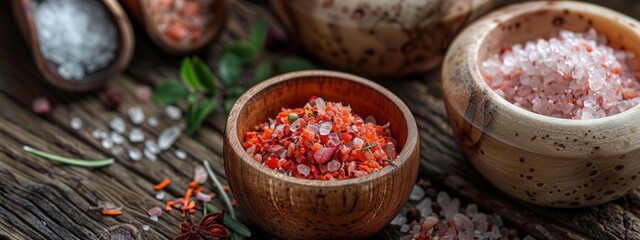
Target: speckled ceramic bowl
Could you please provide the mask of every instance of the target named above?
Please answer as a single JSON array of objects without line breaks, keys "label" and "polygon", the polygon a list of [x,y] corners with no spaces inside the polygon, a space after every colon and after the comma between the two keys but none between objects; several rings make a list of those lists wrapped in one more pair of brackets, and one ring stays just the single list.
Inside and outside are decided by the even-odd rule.
[{"label": "speckled ceramic bowl", "polygon": [[320,60],[343,70],[372,77],[398,77],[425,72],[440,64],[448,45],[460,28],[486,11],[496,0],[352,0],[348,1],[326,0],[272,0],[271,2],[276,12],[294,38]]},{"label": "speckled ceramic bowl", "polygon": [[609,38],[610,45],[615,48],[625,48],[640,57],[640,22],[611,10],[587,3],[559,2],[533,2],[514,5],[497,11],[469,26],[453,43],[445,59],[442,76],[444,97],[450,123],[466,155],[481,174],[498,188],[514,197],[534,204],[557,207],[577,207],[594,205],[617,199],[638,186],[640,170],[640,128],[638,121],[640,117],[640,106],[616,115],[594,120],[571,120],[544,116],[519,108],[497,95],[484,81],[479,70],[479,64],[505,46],[547,36],[561,29],[582,32],[591,27]]}]

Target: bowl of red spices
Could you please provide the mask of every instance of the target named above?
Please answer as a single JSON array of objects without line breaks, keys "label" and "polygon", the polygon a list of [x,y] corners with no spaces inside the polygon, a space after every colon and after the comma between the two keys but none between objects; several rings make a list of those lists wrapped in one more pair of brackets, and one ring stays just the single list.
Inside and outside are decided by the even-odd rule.
[{"label": "bowl of red spices", "polygon": [[640,54],[640,23],[625,15],[596,5],[578,2],[553,1],[516,4],[496,11],[473,24],[460,34],[449,50],[443,68],[442,80],[444,98],[450,124],[464,152],[476,169],[488,180],[504,192],[518,199],[535,204],[554,207],[579,207],[596,205],[619,198],[637,187],[640,167],[636,160],[640,157],[640,133],[636,120],[640,119],[638,71],[638,62]]},{"label": "bowl of red spices", "polygon": [[239,98],[230,113],[225,132],[224,152],[226,173],[238,203],[246,214],[263,229],[278,237],[290,239],[356,239],[370,236],[383,229],[401,209],[409,196],[416,178],[419,165],[419,147],[417,127],[411,112],[399,98],[378,84],[350,74],[328,71],[313,70],[290,73],[275,77],[255,86]]}]

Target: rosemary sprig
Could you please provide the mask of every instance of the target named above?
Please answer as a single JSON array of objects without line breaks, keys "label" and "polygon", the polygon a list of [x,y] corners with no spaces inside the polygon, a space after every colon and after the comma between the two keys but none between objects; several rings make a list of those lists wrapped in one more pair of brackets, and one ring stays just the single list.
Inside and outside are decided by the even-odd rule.
[{"label": "rosemary sprig", "polygon": [[37,156],[50,160],[64,164],[82,167],[91,168],[100,168],[108,166],[114,163],[116,161],[112,158],[101,160],[92,160],[76,159],[64,157],[57,155],[45,152],[26,145],[22,147],[24,151]]},{"label": "rosemary sprig", "polygon": [[231,217],[231,218],[236,219],[235,211],[231,203],[231,201],[229,197],[216,175],[213,171],[210,165],[207,160],[203,160],[203,163],[206,170],[213,184],[215,185],[223,200]]},{"label": "rosemary sprig", "polygon": [[379,145],[377,144],[379,143],[374,143],[370,145],[368,145],[357,150],[361,151],[368,150],[369,150]]}]

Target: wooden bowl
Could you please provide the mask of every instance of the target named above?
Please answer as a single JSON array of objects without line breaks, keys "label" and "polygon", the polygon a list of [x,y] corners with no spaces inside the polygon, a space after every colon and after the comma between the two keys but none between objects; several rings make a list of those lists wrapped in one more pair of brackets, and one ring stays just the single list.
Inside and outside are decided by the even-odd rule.
[{"label": "wooden bowl", "polygon": [[93,73],[87,75],[81,80],[69,80],[62,77],[58,74],[55,64],[45,59],[40,49],[36,27],[34,23],[31,4],[32,0],[15,0],[12,5],[15,19],[31,52],[37,67],[47,81],[56,87],[64,90],[77,92],[95,90],[120,73],[127,67],[131,59],[134,48],[134,40],[132,28],[129,20],[124,11],[116,1],[108,0],[103,0],[99,1],[105,8],[116,28],[118,32],[117,40],[118,46],[114,60],[106,67]]},{"label": "wooden bowl", "polygon": [[169,39],[166,35],[159,31],[153,20],[151,15],[143,0],[120,0],[137,22],[144,28],[154,44],[160,48],[164,52],[174,55],[186,55],[194,53],[209,45],[219,34],[225,25],[229,10],[229,0],[215,0],[214,4],[212,4],[210,11],[214,16],[214,17],[205,28],[200,39],[190,44],[181,44]]},{"label": "wooden bowl", "polygon": [[561,29],[583,32],[592,27],[609,38],[610,45],[615,48],[625,48],[640,57],[640,22],[612,10],[586,3],[557,1],[553,2],[532,2],[513,5],[497,11],[469,26],[453,43],[445,60],[442,76],[444,98],[450,124],[466,155],[481,174],[501,190],[518,199],[540,205],[556,207],[579,207],[595,205],[616,199],[637,187],[640,168],[640,131],[637,122],[640,117],[640,106],[619,114],[594,120],[573,120],[543,116],[515,106],[495,93],[485,82],[481,75],[479,64],[505,46],[545,37]]},{"label": "wooden bowl", "polygon": [[303,1],[295,0],[270,0],[275,12],[285,25],[292,37],[318,59],[341,70],[371,77],[394,78],[423,73],[439,65],[443,58],[449,43],[462,27],[489,10],[497,0],[429,0],[362,0],[340,1],[310,0]]},{"label": "wooden bowl", "polygon": [[[242,95],[231,110],[225,131],[224,152],[226,174],[237,201],[244,213],[270,234],[286,239],[358,239],[370,236],[383,229],[398,213],[406,202],[415,183],[419,166],[419,147],[417,127],[411,112],[399,98],[379,85],[365,79],[350,74],[328,71],[312,70],[290,73],[274,77],[252,88]],[[390,165],[375,173],[354,179],[330,181],[301,179],[283,174],[270,169],[257,162],[248,155],[241,145],[245,132],[251,130],[258,124],[274,116],[284,107],[302,107],[313,94],[328,100],[350,105],[355,113],[363,116],[372,115],[380,122],[391,122],[392,137],[398,140],[400,151],[395,166]]]}]

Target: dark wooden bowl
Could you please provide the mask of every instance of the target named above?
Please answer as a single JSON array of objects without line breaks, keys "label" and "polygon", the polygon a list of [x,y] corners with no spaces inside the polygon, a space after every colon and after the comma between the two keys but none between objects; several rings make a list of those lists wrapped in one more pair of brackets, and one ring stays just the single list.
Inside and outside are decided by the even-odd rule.
[{"label": "dark wooden bowl", "polygon": [[224,27],[225,25],[229,10],[229,0],[216,0],[209,11],[215,16],[212,20],[205,28],[200,39],[195,42],[188,44],[181,44],[171,40],[164,34],[159,32],[143,1],[146,0],[120,0],[125,8],[133,15],[135,20],[144,28],[151,39],[162,51],[174,55],[185,55],[194,53],[209,45],[218,35]]},{"label": "dark wooden bowl", "polygon": [[62,77],[58,74],[55,64],[44,58],[39,46],[39,42],[32,14],[31,5],[32,0],[20,0],[12,2],[14,15],[26,42],[31,51],[33,57],[37,67],[47,81],[53,85],[63,90],[76,92],[93,90],[103,85],[126,68],[131,60],[134,48],[134,37],[130,21],[123,10],[117,2],[108,0],[103,0],[99,1],[105,8],[116,28],[118,32],[117,40],[118,46],[114,60],[106,67],[93,73],[87,75],[81,80],[69,80]]},{"label": "dark wooden bowl", "polygon": [[[330,71],[311,70],[296,72],[274,77],[252,88],[240,97],[232,109],[226,126],[224,147],[225,169],[230,185],[241,208],[249,217],[270,234],[287,239],[354,239],[365,238],[383,229],[398,213],[406,202],[416,180],[419,164],[419,148],[418,133],[415,121],[410,111],[399,98],[381,86],[363,78],[348,74]],[[390,122],[393,137],[397,140],[401,150],[395,162],[398,166],[387,166],[378,172],[355,179],[331,181],[300,179],[274,171],[262,165],[247,155],[241,144],[244,138],[244,134],[258,124],[274,116],[284,107],[294,107],[303,106],[311,95],[320,96],[324,99],[350,105],[355,113],[361,116],[373,115],[379,122]]]}]

